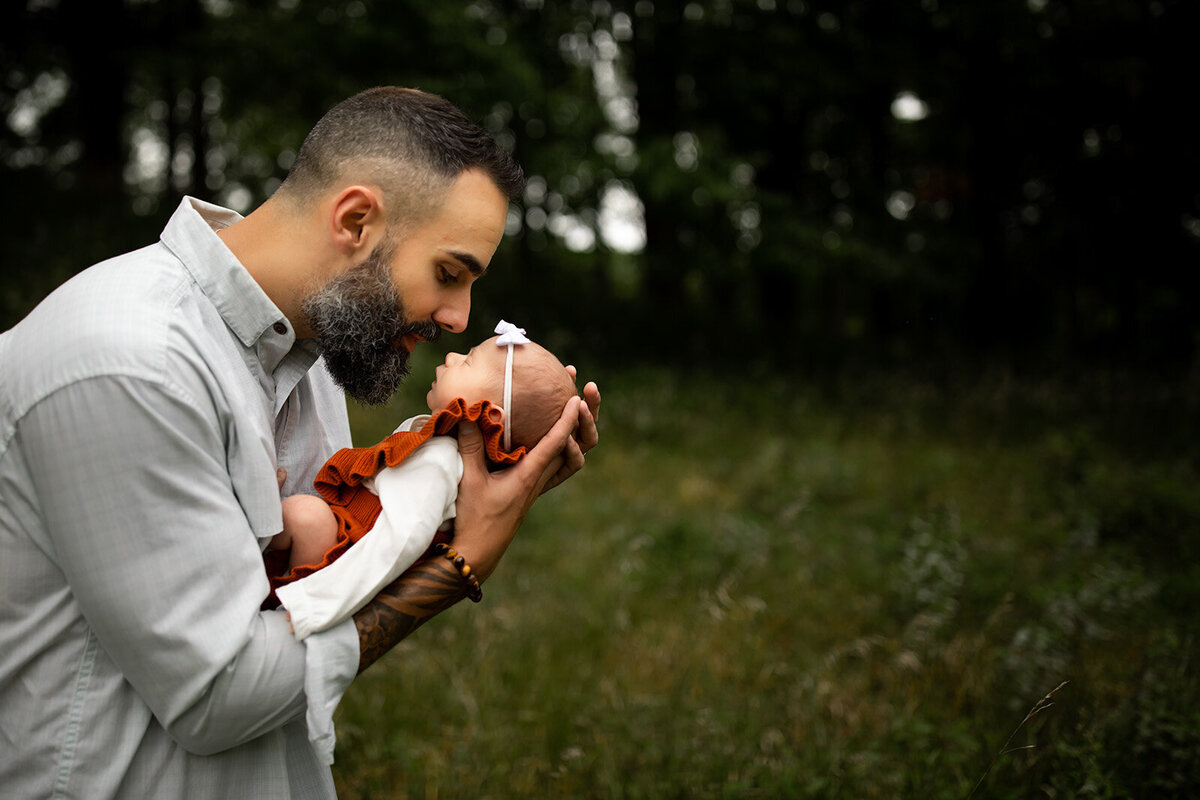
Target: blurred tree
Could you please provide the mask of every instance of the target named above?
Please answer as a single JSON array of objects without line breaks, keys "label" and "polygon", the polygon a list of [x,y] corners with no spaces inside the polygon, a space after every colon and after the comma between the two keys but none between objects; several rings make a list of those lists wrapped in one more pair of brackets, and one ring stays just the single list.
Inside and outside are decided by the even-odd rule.
[{"label": "blurred tree", "polygon": [[[0,262],[3,266],[3,283],[0,287],[0,326],[7,326],[27,310],[34,302],[85,264],[112,253],[124,241],[131,218],[123,176],[127,164],[124,126],[129,67],[127,48],[131,34],[122,0],[99,0],[93,3],[45,4],[5,4],[0,12],[2,39],[0,66],[4,89],[0,97],[0,112],[7,124],[0,127],[0,157],[5,177],[0,183],[0,209],[10,228],[0,240]],[[96,37],[96,29],[112,30],[112,37]]]},{"label": "blurred tree", "polygon": [[[726,319],[779,359],[911,358],[915,353],[981,352],[1013,361],[1078,356],[1185,363],[1194,356],[1197,328],[1183,310],[1197,287],[1192,262],[1200,239],[1197,205],[1200,160],[1176,109],[1187,79],[1183,31],[1195,30],[1196,6],[1179,2],[983,3],[942,7],[936,0],[887,5],[856,2],[631,0],[617,5],[638,31],[627,51],[638,99],[638,168],[633,179],[647,206],[646,293],[710,319]],[[698,209],[710,197],[722,198],[725,218]],[[704,343],[719,346],[740,339],[715,335]],[[725,185],[712,192],[707,176]]]},{"label": "blurred tree", "polygon": [[[515,152],[531,176],[486,291],[477,293],[480,326],[500,315],[525,320],[543,336],[615,357],[758,358],[794,366],[838,365],[850,358],[892,363],[953,354],[1051,366],[1073,356],[1116,363],[1191,363],[1200,331],[1188,305],[1200,279],[1192,265],[1200,248],[1200,153],[1182,114],[1190,78],[1187,40],[1200,8],[1183,0],[1037,0],[948,4],[930,0],[885,4],[848,0],[453,0],[436,4],[371,0],[27,0],[0,7],[0,171],[0,205],[12,222],[1,243],[0,327],[13,323],[36,299],[83,265],[148,241],[185,192],[247,210],[275,190],[308,127],[334,102],[369,85],[417,85],[449,96]],[[102,23],[120,38],[92,36]]]}]

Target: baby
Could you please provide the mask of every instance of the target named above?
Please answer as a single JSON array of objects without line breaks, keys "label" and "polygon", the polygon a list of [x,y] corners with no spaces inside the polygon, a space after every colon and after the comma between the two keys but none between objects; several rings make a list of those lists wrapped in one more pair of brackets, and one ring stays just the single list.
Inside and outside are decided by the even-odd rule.
[{"label": "baby", "polygon": [[293,495],[283,500],[283,531],[272,539],[268,550],[290,550],[286,575],[273,580],[280,603],[288,610],[297,639],[323,630],[350,616],[427,551],[437,530],[453,520],[462,463],[452,434],[461,419],[476,420],[483,431],[487,454],[494,463],[513,463],[540,440],[559,418],[567,401],[576,394],[572,376],[553,354],[524,337],[525,331],[501,320],[495,335],[464,354],[450,353],[435,372],[435,379],[425,399],[434,415],[411,417],[375,447],[342,449],[329,460],[314,483],[323,496]]}]

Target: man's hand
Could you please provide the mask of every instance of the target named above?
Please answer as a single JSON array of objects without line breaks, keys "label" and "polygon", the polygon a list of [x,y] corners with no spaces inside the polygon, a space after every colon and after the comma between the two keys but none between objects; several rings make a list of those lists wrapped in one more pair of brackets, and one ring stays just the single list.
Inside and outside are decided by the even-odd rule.
[{"label": "man's hand", "polygon": [[[578,424],[573,437],[567,444],[562,455],[562,462],[557,465],[554,473],[545,485],[543,491],[547,491],[560,484],[582,468],[584,464],[584,454],[598,443],[598,432],[597,425],[601,398],[597,385],[592,381],[584,386],[583,397],[585,403],[580,405]],[[576,368],[570,365],[566,367],[574,380],[577,374]]]},{"label": "man's hand", "polygon": [[570,472],[577,471],[582,464],[582,450],[572,435],[585,417],[593,430],[590,436],[592,446],[596,438],[594,421],[586,403],[574,397],[564,407],[560,418],[542,440],[514,466],[493,472],[488,471],[482,435],[477,423],[460,423],[458,430],[459,449],[464,470],[457,497],[454,545],[482,581],[494,570],[534,501],[564,466],[569,448],[573,447],[578,454],[578,464]]}]

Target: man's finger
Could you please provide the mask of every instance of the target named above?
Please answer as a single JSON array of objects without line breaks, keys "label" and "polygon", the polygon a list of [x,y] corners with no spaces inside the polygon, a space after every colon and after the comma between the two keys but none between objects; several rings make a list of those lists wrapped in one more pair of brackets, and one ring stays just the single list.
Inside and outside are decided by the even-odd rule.
[{"label": "man's finger", "polygon": [[[541,491],[544,492],[556,487],[580,470],[584,464],[584,449],[580,444],[581,439],[590,440],[589,447],[594,445],[598,439],[587,405],[576,400],[575,404],[580,424],[573,436],[567,439],[560,457],[551,465],[555,468],[545,476],[545,480],[541,484]],[[590,432],[583,430],[590,427]]]},{"label": "man's finger", "polygon": [[591,417],[594,423],[598,423],[601,400],[601,396],[596,382],[588,382],[585,386],[583,392],[583,397],[585,401]]},{"label": "man's finger", "polygon": [[555,485],[561,482],[560,474],[564,468],[564,456],[561,454],[551,460],[539,477],[536,484],[537,495],[543,494]]},{"label": "man's finger", "polygon": [[585,460],[584,452],[578,442],[573,439],[569,439],[563,452],[564,463],[563,468],[568,474],[573,474],[578,471],[584,466]]},{"label": "man's finger", "polygon": [[462,421],[458,425],[458,448],[465,465],[469,463],[480,468],[486,469],[484,444],[481,430],[475,422]]},{"label": "man's finger", "polygon": [[584,390],[584,402],[579,404],[579,426],[575,433],[575,440],[579,443],[581,451],[585,453],[598,443],[599,435],[596,422],[600,401],[598,389],[594,383],[589,383]]},{"label": "man's finger", "polygon": [[[579,410],[580,404],[577,398],[572,398],[564,407],[559,419],[550,430],[522,460],[518,466],[525,465],[526,469],[542,474],[553,461],[560,456],[579,421]],[[548,477],[544,473],[538,485],[541,486]]]}]

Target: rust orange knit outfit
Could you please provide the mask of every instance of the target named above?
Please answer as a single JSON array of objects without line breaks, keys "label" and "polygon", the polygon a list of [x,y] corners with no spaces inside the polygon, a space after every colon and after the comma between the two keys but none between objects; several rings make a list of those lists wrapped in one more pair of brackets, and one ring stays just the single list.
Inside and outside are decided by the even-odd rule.
[{"label": "rust orange knit outfit", "polygon": [[365,478],[372,477],[384,468],[397,466],[432,436],[453,434],[461,421],[476,422],[482,430],[486,456],[493,463],[505,465],[515,463],[525,454],[524,446],[507,453],[502,448],[503,424],[501,411],[486,399],[469,407],[460,397],[434,415],[418,431],[397,431],[372,447],[340,449],[324,464],[314,481],[314,487],[330,507],[338,523],[337,541],[317,564],[297,566],[287,574],[287,551],[266,551],[264,558],[273,593],[268,603],[274,604],[273,589],[311,574],[333,562],[372,528],[381,511],[380,498],[361,484]]}]

